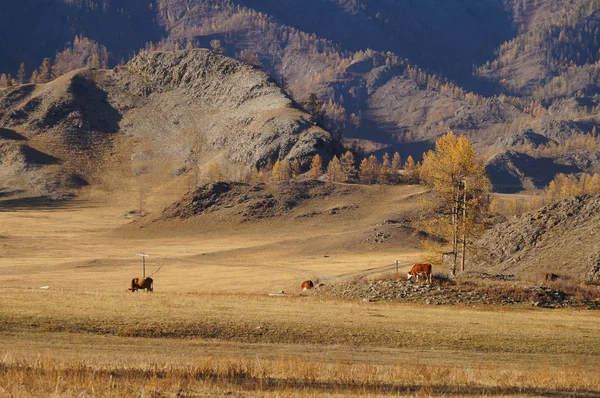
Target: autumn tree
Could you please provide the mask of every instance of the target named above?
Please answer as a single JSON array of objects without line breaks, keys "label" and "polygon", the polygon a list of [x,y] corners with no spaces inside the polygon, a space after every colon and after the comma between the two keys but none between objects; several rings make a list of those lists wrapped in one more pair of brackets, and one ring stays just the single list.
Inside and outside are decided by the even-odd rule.
[{"label": "autumn tree", "polygon": [[255,166],[251,169],[250,177],[250,181],[255,182],[264,182],[265,177],[264,172],[264,171]]},{"label": "autumn tree", "polygon": [[355,166],[355,157],[353,152],[348,151],[340,158],[340,164],[342,171],[343,176],[342,181],[346,182],[347,181],[351,181],[355,179],[357,174],[357,170]]},{"label": "autumn tree", "polygon": [[24,63],[21,63],[17,73],[17,82],[20,84],[24,84],[26,81],[26,68]]},{"label": "autumn tree", "polygon": [[394,182],[395,174],[393,170],[392,165],[389,154],[386,152],[383,157],[381,166],[378,173],[377,182],[380,184],[389,184]]},{"label": "autumn tree", "polygon": [[302,171],[302,168],[298,159],[294,159],[292,162],[291,166],[292,170],[292,178],[295,179],[299,176]]},{"label": "autumn tree", "polygon": [[341,163],[337,156],[334,156],[328,165],[327,170],[327,177],[330,182],[340,182],[344,181],[345,177],[342,168]]},{"label": "autumn tree", "polygon": [[64,50],[56,54],[52,68],[52,74],[53,78],[57,78],[70,71],[84,67],[101,68],[105,69],[109,68],[109,61],[110,55],[106,47],[84,37],[75,36],[72,45],[67,45]]},{"label": "autumn tree", "polygon": [[272,169],[271,176],[272,180],[275,182],[283,181],[282,180],[280,174],[280,164],[281,164],[279,160],[277,160],[274,164]]},{"label": "autumn tree", "polygon": [[417,169],[418,167],[414,160],[412,156],[409,155],[406,160],[403,167],[404,174],[408,182],[413,183],[417,182],[418,178],[417,177]]},{"label": "autumn tree", "polygon": [[590,195],[600,194],[600,175],[596,173],[593,175],[584,173],[579,176],[572,174],[566,175],[561,173],[556,176],[548,185],[544,190],[543,194],[545,202],[551,202],[562,199],[583,194],[592,194]]},{"label": "autumn tree", "polygon": [[259,67],[261,67],[261,64],[258,55],[254,53],[247,49],[245,49],[235,55],[237,58],[242,61],[249,64]]},{"label": "autumn tree", "polygon": [[438,216],[420,223],[426,232],[442,237],[450,244],[450,250],[445,252],[452,255],[452,262],[451,273],[455,276],[459,257],[461,261],[460,270],[464,271],[467,247],[484,227],[487,215],[491,185],[486,173],[483,160],[476,156],[474,148],[466,137],[458,137],[449,131],[435,143],[435,150],[431,150],[424,154],[422,166],[420,172],[420,178],[432,191],[434,199],[428,204],[438,209]]},{"label": "autumn tree", "polygon": [[400,170],[402,165],[401,161],[401,157],[399,153],[397,152],[395,152],[393,156],[392,162],[391,166],[394,172],[395,173],[396,173]]},{"label": "autumn tree", "polygon": [[325,117],[325,112],[322,105],[319,101],[315,93],[310,93],[308,100],[305,104],[305,108],[313,117],[317,123],[322,123]]},{"label": "autumn tree", "polygon": [[36,70],[35,69],[32,73],[30,80],[30,83],[37,84],[38,82],[38,71]]},{"label": "autumn tree", "polygon": [[88,60],[87,67],[99,69],[101,66],[100,61],[100,57],[98,53],[94,51]]},{"label": "autumn tree", "polygon": [[593,174],[595,175],[586,174],[584,179],[583,182],[583,189],[586,194],[600,194],[600,175],[597,173]]},{"label": "autumn tree", "polygon": [[220,166],[217,161],[213,161],[208,167],[208,169],[206,173],[206,177],[208,182],[217,182],[222,180],[223,176],[223,174]]},{"label": "autumn tree", "polygon": [[218,53],[223,53],[224,51],[224,50],[221,46],[221,41],[217,39],[214,39],[210,41],[210,45],[213,52]]},{"label": "autumn tree", "polygon": [[38,76],[38,81],[35,83],[46,83],[50,81],[51,77],[52,63],[50,59],[51,58],[44,58],[42,64],[39,69]]},{"label": "autumn tree", "polygon": [[292,169],[289,160],[285,159],[281,161],[277,160],[273,166],[271,174],[272,179],[274,182],[287,181],[291,179],[292,175]]},{"label": "autumn tree", "polygon": [[311,179],[317,179],[322,176],[323,162],[322,157],[318,154],[316,154],[313,158],[311,164],[310,169],[308,173],[308,177]]},{"label": "autumn tree", "polygon": [[280,176],[283,182],[284,181],[289,181],[292,177],[292,167],[288,159],[285,159],[280,162]]},{"label": "autumn tree", "polygon": [[376,182],[379,174],[379,164],[376,157],[372,155],[368,158],[364,158],[361,162],[358,173],[359,173],[359,179],[361,183],[370,185]]}]

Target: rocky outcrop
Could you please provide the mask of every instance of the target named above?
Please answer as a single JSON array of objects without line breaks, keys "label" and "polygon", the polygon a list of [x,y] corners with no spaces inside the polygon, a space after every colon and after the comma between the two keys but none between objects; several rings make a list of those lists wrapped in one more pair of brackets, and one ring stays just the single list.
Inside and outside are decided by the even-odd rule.
[{"label": "rocky outcrop", "polygon": [[[439,282],[435,279],[433,284],[408,282],[400,280],[387,280],[350,282],[319,286],[304,294],[359,300],[366,302],[376,302],[389,301],[419,303],[431,305],[496,305],[500,306],[517,305],[528,305],[547,308],[561,308],[570,307],[600,310],[600,300],[586,297],[541,285],[533,285],[521,282],[502,281],[484,282],[477,278],[471,278],[466,283]],[[489,275],[483,274],[480,278],[489,279]]]},{"label": "rocky outcrop", "polygon": [[553,144],[557,144],[557,142],[547,137],[537,133],[532,129],[529,129],[519,132],[507,137],[501,138],[497,140],[497,144],[506,147],[514,147],[527,146],[533,148],[537,148],[543,145]]},{"label": "rocky outcrop", "polygon": [[583,195],[577,197],[558,201],[539,210],[523,214],[498,225],[486,232],[476,245],[476,256],[472,260],[472,267],[498,272],[525,273],[552,272],[580,279],[595,279],[599,278],[600,248],[600,195],[593,196]]},{"label": "rocky outcrop", "polygon": [[178,201],[165,208],[161,216],[155,220],[159,222],[174,219],[187,219],[208,212],[223,211],[231,213],[233,218],[243,222],[279,216],[289,212],[302,203],[311,199],[342,193],[344,189],[334,184],[313,180],[306,181],[286,181],[275,184],[251,184],[232,182],[223,182],[206,184],[188,193]]},{"label": "rocky outcrop", "polygon": [[120,163],[122,170],[133,170],[137,176],[154,164],[160,174],[177,176],[200,169],[215,159],[224,167],[261,167],[282,159],[298,159],[303,168],[308,168],[314,155],[320,154],[326,161],[339,151],[339,144],[330,133],[314,123],[310,115],[295,103],[275,82],[270,76],[255,67],[204,49],[193,49],[174,53],[162,52],[142,52],[126,65],[112,70],[83,69],[69,73],[49,83],[41,85],[23,85],[0,91],[0,143],[10,141],[12,145],[20,145],[17,141],[27,141],[25,149],[36,156],[24,157],[40,159],[42,153],[65,170],[79,174],[88,181],[107,168],[101,165]]},{"label": "rocky outcrop", "polygon": [[275,82],[270,76],[255,67],[204,49],[194,49],[175,53],[153,52],[142,53],[131,60],[124,68],[117,71],[117,78],[133,93],[150,99],[158,97],[165,101],[164,106],[170,108],[177,107],[188,108],[193,114],[178,113],[172,122],[198,131],[212,147],[224,151],[226,158],[233,162],[259,166],[284,158],[298,159],[303,166],[308,167],[313,156],[318,153],[327,160],[339,150],[331,134],[314,124],[309,115],[294,102]]}]

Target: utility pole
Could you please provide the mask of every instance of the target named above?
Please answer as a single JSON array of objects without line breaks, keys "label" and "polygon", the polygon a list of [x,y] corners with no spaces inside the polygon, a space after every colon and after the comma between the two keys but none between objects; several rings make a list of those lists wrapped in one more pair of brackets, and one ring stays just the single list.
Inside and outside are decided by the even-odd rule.
[{"label": "utility pole", "polygon": [[148,257],[149,257],[149,255],[144,253],[140,253],[136,255],[143,257],[142,258],[143,276],[144,279],[145,277],[145,258]]}]

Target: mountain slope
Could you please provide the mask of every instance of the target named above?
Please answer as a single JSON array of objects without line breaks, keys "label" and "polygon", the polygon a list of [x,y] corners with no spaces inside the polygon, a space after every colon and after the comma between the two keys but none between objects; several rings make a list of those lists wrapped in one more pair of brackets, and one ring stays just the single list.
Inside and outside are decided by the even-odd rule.
[{"label": "mountain slope", "polygon": [[340,44],[343,48],[354,52],[369,48],[385,52],[390,51],[423,67],[452,78],[469,81],[472,65],[483,63],[492,56],[495,48],[512,36],[511,14],[501,1],[480,1],[476,0],[458,1],[422,1],[414,2],[377,0],[373,1],[329,0],[313,0],[300,2],[289,0],[280,1],[240,0],[239,4],[271,16],[279,23],[307,32],[314,32],[320,37]]},{"label": "mountain slope", "polygon": [[[2,140],[13,146],[24,145],[16,138],[21,137],[28,146],[58,159],[59,173],[69,170],[92,182],[106,181],[107,170],[120,170],[120,178],[149,177],[155,173],[167,179],[197,171],[216,159],[224,169],[241,166],[245,173],[252,166],[262,166],[282,158],[297,159],[306,168],[315,154],[319,153],[327,160],[339,149],[331,134],[311,122],[310,115],[296,106],[292,99],[265,73],[251,66],[206,50],[199,49],[176,53],[149,52],[140,54],[125,66],[112,70],[84,69],[69,73],[50,83],[42,85],[25,85],[0,91],[0,124],[9,134]],[[25,160],[24,167],[34,171],[40,169]]]},{"label": "mountain slope", "polygon": [[[183,48],[214,46],[227,55],[252,62],[274,77],[296,101],[303,103],[315,92],[326,114],[324,124],[330,131],[341,130],[347,139],[367,140],[370,147],[420,158],[419,148],[426,148],[448,128],[468,137],[484,155],[490,156],[506,150],[521,151],[525,149],[506,144],[513,137],[529,131],[553,140],[555,135],[570,138],[600,130],[600,70],[594,38],[600,4],[597,0],[490,0],[408,1],[309,0],[304,2],[240,0],[155,0],[149,4],[116,0],[26,0],[21,6],[13,5],[7,10],[19,15],[38,1],[64,11],[66,20],[73,21],[71,33],[85,34],[95,41],[83,39],[57,57],[62,65],[56,70],[91,64],[93,52],[106,47],[117,57],[147,41],[146,48],[175,53]],[[11,55],[14,49],[32,45],[32,53],[39,54],[36,42],[5,31],[9,40],[3,43]],[[38,37],[48,30],[56,51],[63,51],[65,38],[54,36],[53,26],[40,19],[37,33]],[[97,15],[98,21],[119,12],[113,33],[97,31],[99,25],[85,19]],[[0,26],[11,26],[10,13],[0,14]],[[130,39],[125,32],[136,24],[141,25]],[[483,64],[474,75],[472,66]],[[123,43],[114,44],[117,35]],[[157,106],[157,115],[165,110]]]},{"label": "mountain slope", "polygon": [[62,51],[66,44],[73,41],[76,35],[83,35],[108,47],[117,63],[121,58],[129,58],[131,54],[135,53],[147,43],[160,40],[165,31],[159,26],[151,1],[141,0],[25,0],[20,2],[6,1],[0,2],[0,52],[0,71],[15,76],[20,63],[24,62],[30,75],[33,69],[40,65],[43,57],[53,57],[57,52]]},{"label": "mountain slope", "polygon": [[569,2],[554,0],[540,0],[534,2],[530,1],[524,2],[526,9],[520,9],[522,30],[516,37],[500,46],[495,59],[491,59],[477,71],[478,75],[500,82],[509,92],[520,96],[533,95],[538,99],[550,103],[554,98],[562,96],[565,86],[570,86],[571,93],[584,88],[589,84],[598,85],[600,79],[588,75],[585,66],[597,63],[600,59],[598,38],[600,18],[600,3],[596,0],[576,0]]},{"label": "mountain slope", "polygon": [[486,232],[477,244],[477,250],[479,254],[473,262],[473,267],[487,271],[528,275],[550,272],[579,279],[600,279],[600,240],[598,236],[598,230],[600,226],[600,196],[583,195],[554,203],[539,210],[523,214],[498,225]]}]

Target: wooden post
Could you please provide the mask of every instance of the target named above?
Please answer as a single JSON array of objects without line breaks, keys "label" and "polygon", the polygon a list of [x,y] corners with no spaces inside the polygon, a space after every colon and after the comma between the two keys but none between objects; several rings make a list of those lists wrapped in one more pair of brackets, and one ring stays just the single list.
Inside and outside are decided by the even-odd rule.
[{"label": "wooden post", "polygon": [[398,274],[399,262],[397,259],[395,262],[395,269],[396,275]]},{"label": "wooden post", "polygon": [[145,278],[145,258],[148,257],[149,257],[149,255],[144,253],[139,253],[141,254],[137,254],[137,255],[142,257],[142,262],[143,278]]},{"label": "wooden post", "polygon": [[140,187],[139,206],[139,210],[138,219],[141,219],[143,216],[143,202],[144,194],[143,187]]}]

